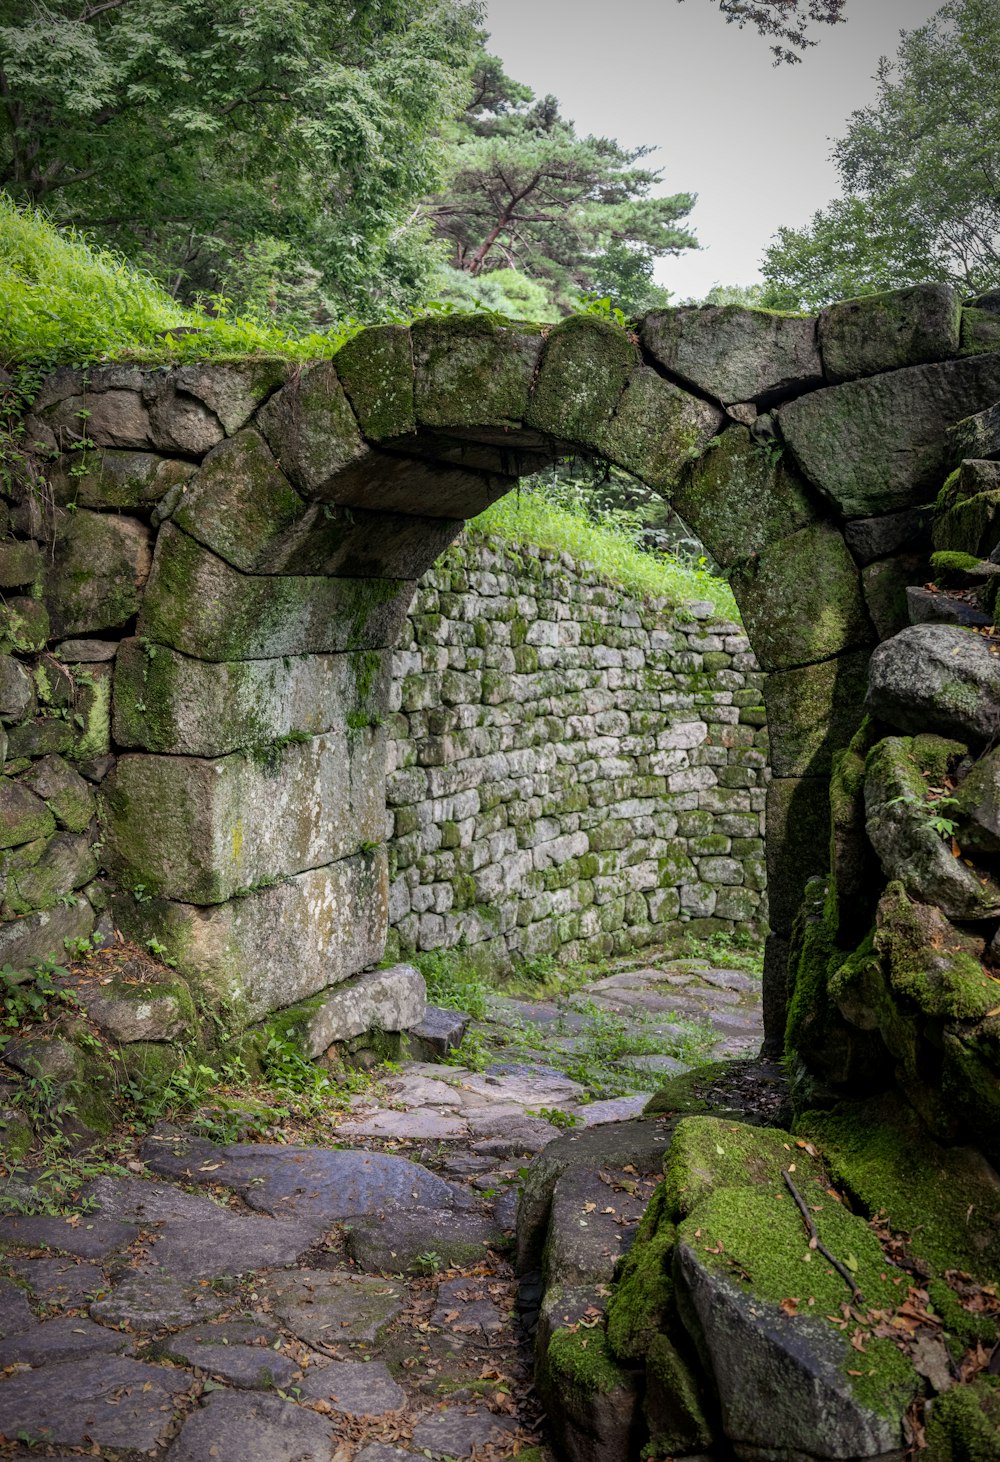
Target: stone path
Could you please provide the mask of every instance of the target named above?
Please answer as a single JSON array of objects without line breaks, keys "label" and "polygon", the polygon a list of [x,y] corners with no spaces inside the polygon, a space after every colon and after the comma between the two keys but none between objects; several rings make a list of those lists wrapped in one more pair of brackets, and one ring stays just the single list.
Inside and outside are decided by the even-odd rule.
[{"label": "stone path", "polygon": [[[498,998],[465,1039],[472,1065],[408,1063],[342,1117],[332,1147],[220,1144],[168,1127],[149,1134],[124,1172],[102,1174],[85,1185],[78,1217],[16,1215],[0,1218],[0,1457],[91,1455],[123,1462],[151,1454],[182,1462],[402,1462],[411,1457],[547,1460],[548,1452],[511,1262],[519,1176],[533,1155],[569,1129],[602,1127],[636,1114],[664,1071],[683,1069],[685,1057],[754,1053],[760,1041],[759,985],[752,977],[691,961],[625,966],[569,997],[539,1002]],[[624,1251],[655,1178],[603,1204],[615,1252]]]}]

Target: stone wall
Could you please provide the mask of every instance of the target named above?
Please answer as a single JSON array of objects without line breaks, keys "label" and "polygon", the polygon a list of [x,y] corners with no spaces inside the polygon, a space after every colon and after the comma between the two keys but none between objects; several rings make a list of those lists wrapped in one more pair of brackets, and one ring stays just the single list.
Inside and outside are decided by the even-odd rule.
[{"label": "stone wall", "polygon": [[740,625],[718,620],[710,603],[696,603],[678,615],[665,603],[631,596],[565,554],[468,535],[423,578],[392,662],[387,797],[393,823],[389,846],[391,940],[402,953],[463,944],[480,963],[493,968],[561,950],[564,958],[609,954],[690,933],[762,931],[767,926],[763,828],[767,753],[760,673]]}]

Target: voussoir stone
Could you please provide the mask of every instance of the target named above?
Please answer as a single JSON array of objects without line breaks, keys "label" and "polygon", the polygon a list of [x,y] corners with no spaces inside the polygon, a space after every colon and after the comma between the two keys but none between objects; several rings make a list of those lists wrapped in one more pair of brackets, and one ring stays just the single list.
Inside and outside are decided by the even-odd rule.
[{"label": "voussoir stone", "polygon": [[328,1462],[336,1444],[336,1429],[331,1420],[303,1407],[276,1397],[243,1394],[220,1390],[209,1394],[205,1403],[188,1417],[166,1455],[170,1462],[222,1462],[228,1458],[253,1458],[255,1462]]},{"label": "voussoir stone", "polygon": [[984,637],[951,625],[923,624],[910,626],[876,648],[870,661],[867,709],[899,731],[911,734],[933,732],[980,744],[993,739],[1000,730],[1000,648]]},{"label": "voussoir stone", "polygon": [[337,354],[337,372],[365,436],[373,442],[415,432],[413,344],[411,330],[402,326],[387,325],[367,328],[348,341]]},{"label": "voussoir stone", "polygon": [[298,1269],[270,1274],[257,1281],[258,1290],[269,1301],[274,1314],[304,1342],[318,1347],[375,1342],[405,1306],[405,1290],[391,1280],[344,1271]]},{"label": "voussoir stone", "polygon": [[772,403],[792,391],[801,391],[820,384],[823,378],[815,318],[786,315],[732,305],[685,307],[654,312],[643,319],[641,327],[642,344],[669,373],[726,404],[753,401],[759,404]]},{"label": "voussoir stone", "polygon": [[477,316],[458,316],[448,319],[428,319],[416,322],[411,330],[415,379],[414,401],[418,421],[433,427],[518,426],[527,412],[529,395],[544,343],[540,330],[515,329]]},{"label": "voussoir stone", "polygon": [[356,975],[327,993],[308,1017],[305,1036],[307,1055],[318,1057],[332,1045],[373,1029],[395,1032],[407,1030],[422,1020],[426,1007],[426,985],[420,972],[412,965],[399,964]]},{"label": "voussoir stone", "polygon": [[717,407],[677,387],[648,366],[640,366],[630,377],[613,416],[600,436],[598,448],[603,456],[638,476],[652,487],[663,490],[673,488],[683,467],[700,453],[722,424],[724,414]]},{"label": "voussoir stone", "polygon": [[[946,431],[963,418],[995,402],[1000,396],[1000,354],[918,366],[815,391],[783,406],[778,414],[782,436],[802,472],[846,518],[865,518],[921,505],[936,496],[955,450]],[[986,456],[985,451],[962,455]]]},{"label": "voussoir stone", "polygon": [[125,1450],[153,1451],[172,1420],[174,1401],[189,1388],[190,1379],[185,1373],[119,1356],[98,1355],[17,1373],[0,1383],[0,1433],[11,1438],[25,1431],[33,1438],[57,1445],[80,1446],[85,1444]]},{"label": "voussoir stone", "polygon": [[256,415],[256,423],[282,470],[297,488],[308,496],[320,495],[340,470],[366,455],[367,448],[333,362],[326,361],[305,370],[269,399]]}]

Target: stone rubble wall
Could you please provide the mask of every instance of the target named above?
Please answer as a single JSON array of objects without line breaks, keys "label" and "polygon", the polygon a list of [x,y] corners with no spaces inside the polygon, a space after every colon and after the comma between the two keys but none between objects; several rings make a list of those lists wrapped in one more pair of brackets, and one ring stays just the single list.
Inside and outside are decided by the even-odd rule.
[{"label": "stone rubble wall", "polygon": [[391,667],[387,797],[390,813],[390,939],[400,954],[462,945],[488,968],[559,952],[565,958],[605,955],[690,933],[763,931],[767,922],[764,823],[767,741],[762,701],[763,679],[741,626],[720,620],[704,601],[676,614],[665,601],[645,601],[601,580],[592,568],[555,551],[466,535],[421,581]]}]

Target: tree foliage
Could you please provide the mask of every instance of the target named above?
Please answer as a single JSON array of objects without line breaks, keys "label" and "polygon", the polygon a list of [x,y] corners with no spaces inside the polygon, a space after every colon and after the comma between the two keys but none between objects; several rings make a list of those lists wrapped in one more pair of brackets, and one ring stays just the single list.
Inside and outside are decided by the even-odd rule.
[{"label": "tree foliage", "polygon": [[408,226],[414,202],[436,185],[440,158],[436,133],[463,105],[478,40],[477,11],[465,0],[237,0],[0,0],[0,183],[19,204],[43,204],[55,218],[76,223],[149,267],[181,297],[218,289],[258,297],[264,309],[301,297],[315,313],[317,296],[329,296],[332,308],[370,308],[370,297],[402,300],[417,287],[428,265],[424,240]]},{"label": "tree foliage", "polygon": [[775,64],[800,62],[801,52],[817,43],[811,30],[818,24],[836,24],[845,20],[846,0],[718,0],[719,10],[729,24],[735,24],[741,29],[749,25],[764,36],[773,38],[772,52],[775,56]]},{"label": "tree foliage", "polygon": [[846,134],[833,151],[845,195],[817,213],[805,229],[781,228],[761,267],[775,298],[810,309],[834,299],[929,280],[949,281],[972,293],[1000,283],[1000,9],[994,0],[951,0],[924,26],[903,34],[895,61],[881,60],[875,103],[851,114]]},{"label": "tree foliage", "polygon": [[661,301],[651,278],[654,258],[698,246],[692,234],[680,224],[695,203],[695,195],[651,196],[662,174],[641,164],[651,148],[624,149],[615,139],[577,136],[573,123],[562,117],[555,97],[535,98],[529,89],[509,80],[496,58],[484,57],[474,74],[472,100],[447,140],[447,174],[442,190],[425,205],[425,215],[447,247],[449,265],[474,279],[487,278],[493,271],[517,271],[543,283],[556,306],[565,308],[584,291],[606,292],[630,312]]}]

